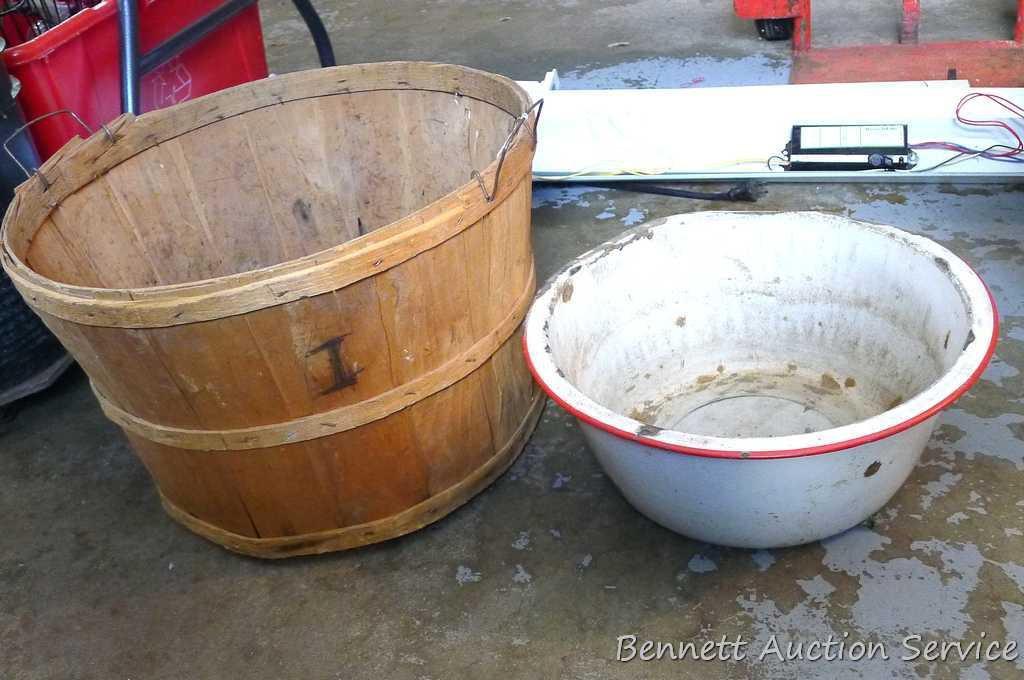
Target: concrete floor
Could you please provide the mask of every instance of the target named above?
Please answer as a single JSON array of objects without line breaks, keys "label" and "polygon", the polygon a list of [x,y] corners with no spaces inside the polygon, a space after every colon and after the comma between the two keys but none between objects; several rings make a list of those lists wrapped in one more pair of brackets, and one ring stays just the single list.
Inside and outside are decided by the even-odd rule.
[{"label": "concrete floor", "polygon": [[[513,470],[467,506],[425,531],[382,545],[344,554],[271,563],[236,557],[192,535],[163,516],[153,487],[117,429],[105,420],[77,368],[46,393],[29,399],[0,435],[0,678],[394,678],[817,677],[1021,678],[1024,660],[933,664],[900,661],[902,638],[1024,640],[1024,192],[1001,186],[773,186],[756,209],[819,209],[892,224],[936,239],[969,261],[989,282],[1003,315],[999,355],[976,387],[947,414],[911,479],[872,523],[822,543],[768,553],[720,549],[675,536],[632,511],[600,471],[572,419],[552,405]],[[533,80],[555,66],[578,86],[715,84],[785,80],[786,47],[757,41],[751,26],[733,18],[726,0],[506,2],[348,2],[320,0],[341,62],[412,58],[463,63]],[[540,277],[639,220],[727,206],[601,190],[549,187],[535,191],[534,236]],[[616,637],[629,634],[668,642],[742,636],[753,641],[746,662],[616,662]],[[923,38],[1008,35],[1012,1],[927,3]],[[896,2],[859,2],[854,26],[838,0],[816,3],[819,43],[888,41],[895,32]],[[781,642],[823,640],[829,635],[886,643],[890,660],[761,662],[755,658],[773,632]],[[272,69],[281,72],[313,66],[314,54],[288,2],[264,0],[266,35]]]}]

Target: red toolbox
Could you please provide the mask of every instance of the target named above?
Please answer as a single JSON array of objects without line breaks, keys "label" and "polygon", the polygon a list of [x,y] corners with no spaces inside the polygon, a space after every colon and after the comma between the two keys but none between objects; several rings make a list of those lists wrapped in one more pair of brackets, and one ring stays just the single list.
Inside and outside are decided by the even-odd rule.
[{"label": "red toolbox", "polygon": [[[141,102],[144,111],[160,108],[268,75],[257,3],[253,0],[139,0],[139,49],[142,56]],[[121,112],[118,16],[115,0],[101,0],[34,38],[4,50],[3,54],[9,72],[21,82],[19,100],[26,120],[61,109],[73,111],[94,129],[118,116]],[[32,126],[31,134],[44,161],[74,136],[84,133],[71,116],[53,116]]]}]

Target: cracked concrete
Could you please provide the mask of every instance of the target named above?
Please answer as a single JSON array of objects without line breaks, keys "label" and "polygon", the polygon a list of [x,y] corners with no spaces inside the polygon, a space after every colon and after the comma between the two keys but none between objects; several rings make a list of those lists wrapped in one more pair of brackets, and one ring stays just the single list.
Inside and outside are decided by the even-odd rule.
[{"label": "cracked concrete", "polygon": [[[0,676],[7,678],[479,678],[504,677],[1020,678],[1024,661],[900,662],[900,640],[910,633],[937,640],[1024,640],[1024,249],[1022,241],[1024,190],[998,186],[805,186],[771,186],[760,203],[738,209],[830,211],[893,225],[934,238],[967,260],[988,282],[1003,314],[998,355],[977,386],[946,414],[909,482],[872,521],[841,536],[799,548],[757,552],[716,548],[684,539],[648,521],[624,502],[587,451],[575,421],[550,403],[522,457],[507,474],[467,506],[428,529],[386,544],[346,553],[272,564],[234,556],[186,532],[164,516],[153,487],[117,429],[103,418],[82,374],[73,370],[51,390],[28,400],[0,435],[0,512],[6,521],[0,548]],[[533,80],[557,66],[574,86],[700,86],[785,80],[786,46],[757,41],[751,26],[732,17],[728,2],[710,1],[411,2],[365,3],[319,0],[342,62],[413,58],[463,63]],[[738,207],[590,188],[550,186],[535,190],[534,242],[541,281],[574,257],[638,222],[693,210]],[[743,635],[755,650],[774,634],[793,642],[844,636],[885,644],[893,658],[834,662],[614,661],[617,635],[685,643]],[[887,42],[895,32],[898,4],[871,0],[853,11],[834,0],[816,3],[816,36],[822,44]],[[923,39],[1002,36],[1009,31],[1010,2],[943,2],[926,4]],[[270,66],[278,73],[313,66],[314,53],[288,2],[263,1]]]}]

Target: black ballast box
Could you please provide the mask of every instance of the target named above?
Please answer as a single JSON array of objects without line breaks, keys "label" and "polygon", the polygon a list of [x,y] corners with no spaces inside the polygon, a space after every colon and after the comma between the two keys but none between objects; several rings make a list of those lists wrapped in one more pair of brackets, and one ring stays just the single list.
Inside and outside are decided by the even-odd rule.
[{"label": "black ballast box", "polygon": [[788,158],[787,170],[830,171],[883,169],[904,170],[912,168],[916,161],[916,156],[909,147],[907,124],[859,124],[855,125],[796,125],[792,127],[791,138],[786,147]]}]

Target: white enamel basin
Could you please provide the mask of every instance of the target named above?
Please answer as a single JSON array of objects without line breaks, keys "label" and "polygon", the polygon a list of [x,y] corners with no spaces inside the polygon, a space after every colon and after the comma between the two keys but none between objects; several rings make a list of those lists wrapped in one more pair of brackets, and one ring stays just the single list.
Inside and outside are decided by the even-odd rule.
[{"label": "white enamel basin", "polygon": [[954,254],[930,240],[892,228],[819,213],[704,213],[671,217],[639,227],[571,262],[539,295],[525,323],[524,348],[535,379],[558,404],[578,418],[592,451],[628,501],[654,521],[695,539],[731,546],[758,548],[801,544],[841,532],[877,512],[906,480],[920,456],[941,412],[975,383],[994,351],[999,323],[992,298],[979,276]]}]

